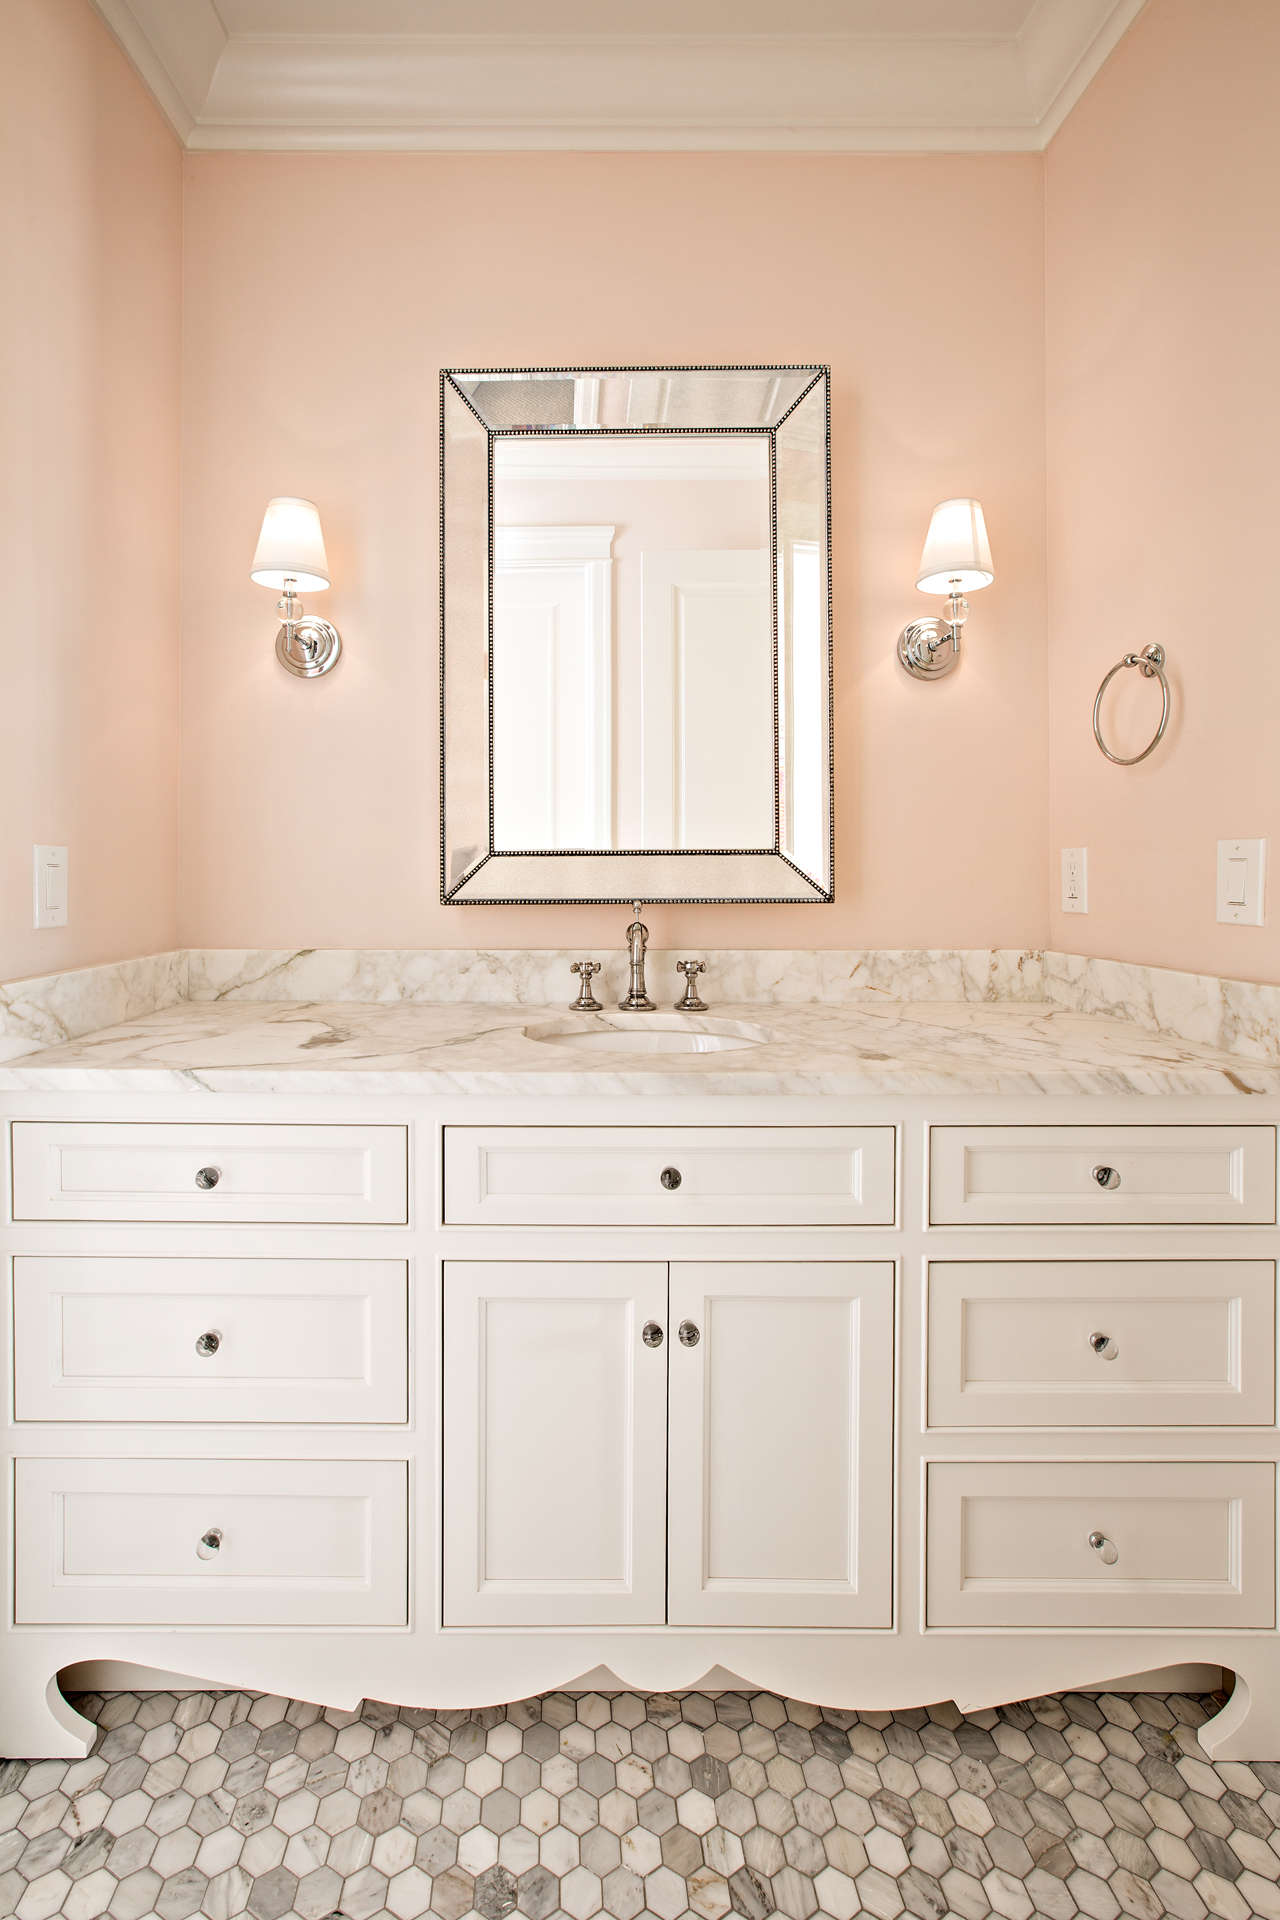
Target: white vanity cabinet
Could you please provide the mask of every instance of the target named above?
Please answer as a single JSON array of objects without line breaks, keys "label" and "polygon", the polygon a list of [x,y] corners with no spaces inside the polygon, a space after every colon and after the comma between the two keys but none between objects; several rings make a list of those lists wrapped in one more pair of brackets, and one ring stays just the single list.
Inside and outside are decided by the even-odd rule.
[{"label": "white vanity cabinet", "polygon": [[363,1697],[469,1708],[575,1683],[671,1691],[721,1677],[838,1707],[897,1708],[951,1698],[968,1708],[1171,1666],[1232,1671],[1236,1691],[1202,1738],[1218,1757],[1280,1759],[1280,1641],[1276,1613],[1276,1133],[1280,1096],[1235,1094],[827,1093],[621,1090],[547,1093],[376,1086],[324,1091],[32,1088],[7,1095],[7,1396],[0,1753],[83,1751],[92,1731],[65,1707],[55,1677],[74,1663],[103,1661],[349,1706]]},{"label": "white vanity cabinet", "polygon": [[444,1268],[444,1626],[620,1624],[789,1627],[889,1625],[891,1616],[892,1264],[772,1261],[643,1263],[447,1261]]}]

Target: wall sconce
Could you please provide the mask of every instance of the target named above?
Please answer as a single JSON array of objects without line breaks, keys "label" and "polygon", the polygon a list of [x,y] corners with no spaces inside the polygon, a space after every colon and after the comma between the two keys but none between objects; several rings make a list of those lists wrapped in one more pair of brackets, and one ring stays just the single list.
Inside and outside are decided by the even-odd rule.
[{"label": "wall sconce", "polygon": [[995,579],[982,505],[975,499],[952,499],[935,506],[924,547],[916,583],[918,590],[950,597],[946,618],[930,617],[908,623],[897,640],[897,656],[903,667],[916,678],[935,679],[950,673],[958,663],[961,631],[970,610],[963,594],[990,586]]},{"label": "wall sconce", "polygon": [[276,656],[295,676],[314,677],[325,673],[336,663],[341,651],[341,636],[331,623],[304,614],[298,591],[327,589],[331,582],[318,509],[310,500],[279,496],[268,501],[251,570],[251,580],[281,592],[278,608],[283,620],[276,638]]}]

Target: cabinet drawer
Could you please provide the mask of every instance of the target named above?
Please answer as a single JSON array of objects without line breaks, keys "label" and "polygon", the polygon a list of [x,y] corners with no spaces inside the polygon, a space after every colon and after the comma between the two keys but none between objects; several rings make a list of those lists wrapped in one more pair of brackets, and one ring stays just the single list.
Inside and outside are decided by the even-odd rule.
[{"label": "cabinet drawer", "polygon": [[936,1127],[931,1130],[930,1219],[932,1224],[1269,1224],[1275,1222],[1275,1128],[1268,1126],[1084,1126],[1052,1127]]},{"label": "cabinet drawer", "polygon": [[15,1416],[26,1421],[311,1422],[403,1422],[407,1416],[407,1266],[403,1261],[18,1257],[14,1263]]},{"label": "cabinet drawer", "polygon": [[445,1129],[445,1221],[497,1225],[753,1225],[892,1224],[894,1217],[894,1131],[892,1127],[673,1128],[463,1127]]},{"label": "cabinet drawer", "polygon": [[934,1627],[1270,1627],[1274,1624],[1275,1468],[1270,1462],[957,1462],[932,1462],[928,1468],[927,1625]]},{"label": "cabinet drawer", "polygon": [[928,1419],[933,1426],[1104,1426],[1273,1424],[1274,1416],[1275,1263],[1269,1261],[932,1262],[929,1272]]},{"label": "cabinet drawer", "polygon": [[240,1125],[15,1122],[12,1129],[14,1218],[24,1220],[274,1223],[403,1224],[407,1219],[407,1129],[398,1126]]},{"label": "cabinet drawer", "polygon": [[16,1620],[21,1624],[93,1623],[243,1626],[403,1625],[407,1618],[407,1464],[403,1461],[159,1460],[155,1459],[21,1459],[16,1462]]}]

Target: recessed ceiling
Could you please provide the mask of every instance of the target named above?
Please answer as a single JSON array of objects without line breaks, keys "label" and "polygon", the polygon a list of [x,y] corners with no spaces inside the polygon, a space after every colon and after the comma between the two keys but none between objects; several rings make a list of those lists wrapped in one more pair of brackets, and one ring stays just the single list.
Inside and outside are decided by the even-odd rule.
[{"label": "recessed ceiling", "polygon": [[778,0],[646,0],[646,4],[600,4],[598,0],[539,0],[535,16],[528,0],[215,0],[217,14],[228,34],[290,33],[397,34],[446,33],[526,35],[532,32],[598,35],[648,33],[739,35],[808,32],[827,34],[1014,34],[1022,29],[1037,0],[792,0],[780,29]]},{"label": "recessed ceiling", "polygon": [[788,0],[612,0],[539,0],[535,18],[528,0],[94,0],[185,142],[192,149],[1000,151],[1041,150],[1146,0]]}]

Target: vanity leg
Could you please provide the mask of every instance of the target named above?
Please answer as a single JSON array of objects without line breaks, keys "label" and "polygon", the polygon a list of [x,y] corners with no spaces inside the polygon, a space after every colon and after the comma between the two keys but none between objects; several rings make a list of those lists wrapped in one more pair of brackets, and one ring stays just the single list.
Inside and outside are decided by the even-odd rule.
[{"label": "vanity leg", "polygon": [[89,1752],[96,1737],[97,1728],[69,1705],[59,1689],[56,1673],[45,1682],[37,1671],[19,1673],[10,1669],[0,1680],[0,1759],[80,1759]]},{"label": "vanity leg", "polygon": [[1223,1708],[1199,1729],[1199,1739],[1207,1754],[1216,1761],[1280,1762],[1280,1672],[1273,1670],[1252,1682],[1237,1672],[1232,1693]]}]

